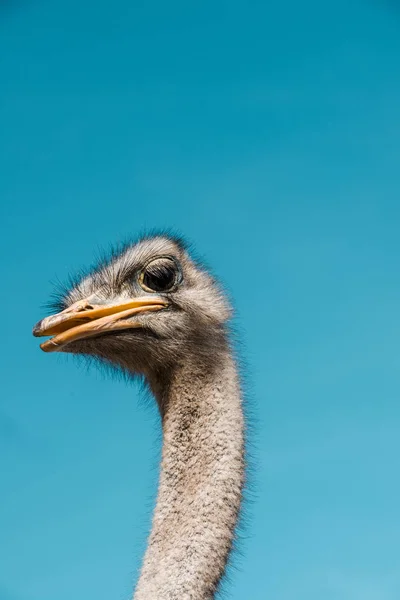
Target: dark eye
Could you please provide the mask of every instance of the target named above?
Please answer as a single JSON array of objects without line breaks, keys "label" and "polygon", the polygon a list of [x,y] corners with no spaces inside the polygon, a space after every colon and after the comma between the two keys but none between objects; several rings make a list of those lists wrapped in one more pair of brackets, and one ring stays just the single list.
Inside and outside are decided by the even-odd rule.
[{"label": "dark eye", "polygon": [[167,258],[161,258],[155,260],[148,264],[139,276],[139,281],[142,287],[148,291],[152,291],[163,292],[171,290],[180,280],[180,272],[177,265],[174,260]]}]

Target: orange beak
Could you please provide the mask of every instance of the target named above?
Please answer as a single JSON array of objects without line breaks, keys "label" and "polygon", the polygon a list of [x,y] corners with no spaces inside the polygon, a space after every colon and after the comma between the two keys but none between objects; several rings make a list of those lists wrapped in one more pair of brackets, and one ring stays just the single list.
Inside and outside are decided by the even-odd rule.
[{"label": "orange beak", "polygon": [[55,336],[41,344],[41,349],[46,352],[54,352],[59,351],[70,342],[95,336],[105,332],[116,331],[140,327],[139,323],[125,319],[139,313],[161,310],[167,306],[167,302],[159,297],[144,297],[111,304],[95,307],[86,300],[79,301],[57,314],[44,318],[36,324],[33,330],[33,335],[37,337],[48,336]]}]

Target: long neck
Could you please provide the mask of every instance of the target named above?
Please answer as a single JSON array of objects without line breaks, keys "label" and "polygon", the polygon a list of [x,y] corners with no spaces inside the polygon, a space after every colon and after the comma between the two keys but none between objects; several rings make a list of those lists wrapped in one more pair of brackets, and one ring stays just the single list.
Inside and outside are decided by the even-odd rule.
[{"label": "long neck", "polygon": [[225,569],[233,538],[241,501],[244,473],[244,447],[243,434],[244,426],[239,383],[235,363],[227,350],[217,363],[205,369],[189,358],[186,363],[174,371],[167,387],[158,399],[162,409],[163,445],[159,488],[152,529],[134,600],[211,600]]}]

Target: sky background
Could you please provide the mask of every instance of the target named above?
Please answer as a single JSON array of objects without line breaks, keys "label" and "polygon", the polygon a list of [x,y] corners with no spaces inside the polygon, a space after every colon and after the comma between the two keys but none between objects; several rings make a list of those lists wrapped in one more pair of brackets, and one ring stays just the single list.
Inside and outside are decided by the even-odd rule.
[{"label": "sky background", "polygon": [[52,282],[92,262],[98,248],[153,227],[172,227],[190,239],[234,296],[257,432],[255,501],[249,512],[249,526],[225,596],[234,600],[392,600],[400,598],[400,485],[399,481],[400,375],[400,9],[395,1],[320,0],[163,2],[18,0],[0,3],[0,225],[2,322],[0,424],[0,600],[129,600],[146,542],[156,485],[160,434],[157,412],[142,405],[139,389],[80,367],[71,357],[44,354],[30,333],[53,289]]}]

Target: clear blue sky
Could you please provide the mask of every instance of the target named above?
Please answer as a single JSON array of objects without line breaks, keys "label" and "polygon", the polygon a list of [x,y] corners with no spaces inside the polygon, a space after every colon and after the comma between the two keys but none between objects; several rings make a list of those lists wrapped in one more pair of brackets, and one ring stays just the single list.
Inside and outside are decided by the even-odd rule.
[{"label": "clear blue sky", "polygon": [[172,2],[11,0],[0,4],[0,156],[2,323],[0,425],[0,600],[126,600],[131,592],[145,544],[156,485],[159,432],[156,412],[140,404],[140,390],[78,367],[72,358],[42,354],[30,332],[52,290],[51,281],[91,262],[97,249],[149,227],[173,227],[192,240],[233,294],[239,316],[258,431],[256,499],[242,556],[227,588],[233,600],[397,600],[400,596],[400,486],[399,482],[400,424],[400,11],[395,2],[371,0],[253,2],[235,1]]}]

